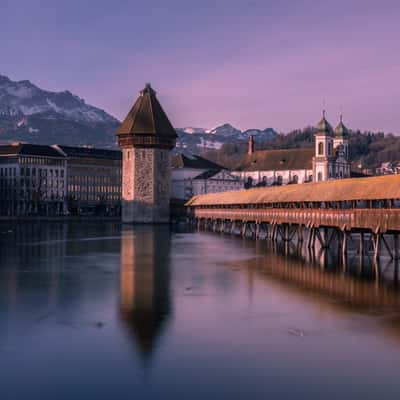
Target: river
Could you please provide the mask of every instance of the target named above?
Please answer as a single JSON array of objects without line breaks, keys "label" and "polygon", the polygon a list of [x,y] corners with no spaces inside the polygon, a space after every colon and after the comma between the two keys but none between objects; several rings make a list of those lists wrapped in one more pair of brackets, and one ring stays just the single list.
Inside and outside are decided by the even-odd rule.
[{"label": "river", "polygon": [[171,231],[167,226],[142,226],[126,227],[114,222],[31,223],[0,224],[0,393],[3,400],[131,399],[398,399],[400,383],[400,296],[396,283],[389,278],[379,281],[345,272],[334,263],[312,262],[298,253],[273,247],[269,243],[204,232]]}]

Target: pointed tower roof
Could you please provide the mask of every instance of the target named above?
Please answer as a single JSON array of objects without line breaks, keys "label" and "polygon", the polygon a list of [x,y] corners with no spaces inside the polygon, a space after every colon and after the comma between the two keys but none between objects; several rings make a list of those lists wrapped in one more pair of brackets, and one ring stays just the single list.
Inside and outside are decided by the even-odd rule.
[{"label": "pointed tower roof", "polygon": [[325,110],[323,110],[323,116],[319,123],[318,122],[316,129],[318,134],[319,133],[324,133],[328,135],[333,136],[333,130],[331,126],[327,120],[326,121]]},{"label": "pointed tower roof", "polygon": [[[145,88],[141,91],[139,96],[119,128],[117,134],[121,145],[127,144],[127,137],[137,137],[129,142],[134,145],[145,147],[152,147],[162,145],[166,146],[169,142],[170,148],[174,147],[177,134],[159,102],[153,89],[150,84],[146,84]],[[147,136],[147,140],[143,139]]]},{"label": "pointed tower roof", "polygon": [[343,123],[342,113],[340,116],[340,121],[336,128],[335,129],[334,134],[335,132],[335,137],[340,138],[348,138],[349,134],[349,132],[347,128]]}]

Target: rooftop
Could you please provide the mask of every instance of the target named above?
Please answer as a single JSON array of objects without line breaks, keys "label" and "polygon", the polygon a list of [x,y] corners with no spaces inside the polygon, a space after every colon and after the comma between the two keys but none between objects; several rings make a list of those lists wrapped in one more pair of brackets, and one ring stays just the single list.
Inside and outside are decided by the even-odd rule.
[{"label": "rooftop", "polygon": [[262,188],[258,188],[233,192],[228,192],[200,195],[194,197],[186,204],[191,206],[206,205],[220,205],[253,204],[288,203],[297,202],[316,202],[339,201],[368,200],[393,199],[400,199],[400,175],[387,175],[378,177],[356,178],[344,179],[314,183],[310,183]]},{"label": "rooftop", "polygon": [[122,152],[119,150],[100,149],[96,148],[84,147],[80,147],[60,145],[55,145],[64,153],[69,157],[75,157],[104,159],[121,160],[122,158]]},{"label": "rooftop", "polygon": [[195,155],[189,155],[179,154],[172,157],[172,168],[183,168],[200,169],[204,169],[218,171],[225,168],[211,161],[199,156]]},{"label": "rooftop", "polygon": [[252,155],[247,154],[244,156],[241,162],[235,170],[240,171],[259,171],[282,170],[289,170],[312,169],[312,160],[315,152],[314,148],[297,148],[293,149],[267,150],[255,151]]},{"label": "rooftop", "polygon": [[177,137],[176,132],[156,97],[156,93],[148,83],[146,87],[141,91],[139,96],[133,106],[117,131],[117,135],[131,134],[133,135],[158,136],[174,138]]},{"label": "rooftop", "polygon": [[12,144],[0,145],[0,156],[21,155],[41,156],[62,158],[64,157],[61,153],[51,146],[47,145],[42,145],[22,143],[16,143]]}]

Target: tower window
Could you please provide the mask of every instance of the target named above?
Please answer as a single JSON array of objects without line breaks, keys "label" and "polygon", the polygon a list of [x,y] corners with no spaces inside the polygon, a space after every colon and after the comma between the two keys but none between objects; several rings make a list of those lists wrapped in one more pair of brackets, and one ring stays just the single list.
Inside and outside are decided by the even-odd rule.
[{"label": "tower window", "polygon": [[323,142],[319,142],[318,147],[318,155],[323,155],[324,153],[324,146]]}]

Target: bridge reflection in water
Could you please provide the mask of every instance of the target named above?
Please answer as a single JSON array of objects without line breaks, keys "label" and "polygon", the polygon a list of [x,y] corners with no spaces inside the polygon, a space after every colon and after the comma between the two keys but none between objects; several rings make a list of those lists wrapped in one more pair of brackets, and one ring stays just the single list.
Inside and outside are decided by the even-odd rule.
[{"label": "bridge reflection in water", "polygon": [[398,262],[394,261],[389,262],[386,267],[390,273],[386,274],[385,279],[376,280],[373,267],[373,260],[366,261],[362,270],[359,269],[359,258],[349,263],[347,272],[343,270],[341,265],[337,263],[335,255],[323,250],[318,256],[296,246],[289,246],[285,243],[276,244],[265,241],[253,241],[246,239],[235,238],[239,245],[248,250],[255,251],[255,257],[244,262],[240,261],[231,264],[232,268],[241,270],[248,275],[248,284],[250,293],[256,282],[265,280],[269,285],[277,285],[285,290],[288,294],[291,292],[327,311],[341,313],[346,312],[377,316],[381,317],[379,326],[391,337],[400,341],[400,294],[398,273],[392,273],[398,270]]},{"label": "bridge reflection in water", "polygon": [[148,359],[157,345],[157,341],[163,332],[170,317],[171,310],[170,289],[170,251],[171,245],[170,230],[168,226],[136,226],[132,228],[123,228],[121,239],[120,284],[120,315],[129,332],[135,340],[136,345],[144,359]]}]

